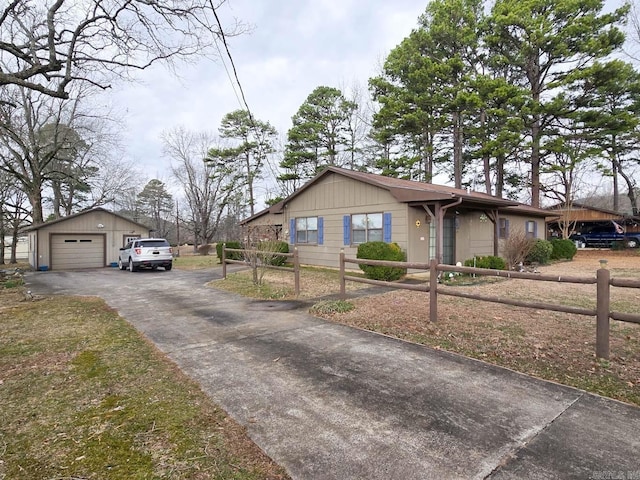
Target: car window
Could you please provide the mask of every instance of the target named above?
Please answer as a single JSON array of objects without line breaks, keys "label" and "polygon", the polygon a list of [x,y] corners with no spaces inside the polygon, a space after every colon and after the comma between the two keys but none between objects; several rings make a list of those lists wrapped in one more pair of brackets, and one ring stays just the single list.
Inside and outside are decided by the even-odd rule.
[{"label": "car window", "polygon": [[132,245],[132,242],[128,242],[125,246],[124,248],[126,249],[130,249]]},{"label": "car window", "polygon": [[167,240],[144,240],[139,242],[140,246],[143,247],[166,247],[170,246]]}]

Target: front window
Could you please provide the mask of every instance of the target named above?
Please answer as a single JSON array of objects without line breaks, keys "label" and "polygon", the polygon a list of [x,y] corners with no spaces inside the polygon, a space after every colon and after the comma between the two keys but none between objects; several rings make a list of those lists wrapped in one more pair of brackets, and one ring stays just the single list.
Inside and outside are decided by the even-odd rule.
[{"label": "front window", "polygon": [[536,236],[536,225],[535,221],[526,221],[526,237],[529,238],[535,238]]},{"label": "front window", "polygon": [[352,215],[352,243],[357,244],[374,241],[383,241],[383,213],[376,213],[374,214],[358,214]]},{"label": "front window", "polygon": [[296,243],[316,244],[318,241],[318,217],[304,217],[302,218],[296,218]]},{"label": "front window", "polygon": [[509,223],[508,219],[503,218],[499,218],[499,238],[504,239],[508,238],[509,234]]}]

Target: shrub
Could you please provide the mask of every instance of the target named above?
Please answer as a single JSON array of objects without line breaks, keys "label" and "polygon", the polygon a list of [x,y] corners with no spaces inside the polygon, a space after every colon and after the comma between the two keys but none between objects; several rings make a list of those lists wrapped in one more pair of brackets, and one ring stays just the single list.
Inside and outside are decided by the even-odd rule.
[{"label": "shrub", "polygon": [[553,249],[551,242],[546,240],[541,239],[537,239],[533,244],[531,249],[525,258],[525,261],[529,263],[547,264],[550,260]]},{"label": "shrub", "polygon": [[477,256],[473,258],[465,260],[464,266],[470,267],[490,269],[502,270],[506,269],[506,264],[505,260],[501,257],[495,256]]},{"label": "shrub", "polygon": [[[357,254],[357,258],[362,259],[393,261],[399,261],[401,262],[406,260],[405,254],[396,243],[374,242],[366,242],[358,246]],[[361,263],[360,268],[364,273],[367,278],[371,279],[387,281],[394,281],[403,277],[406,273],[406,268],[381,266],[362,265]]]},{"label": "shrub", "polygon": [[508,237],[502,240],[502,252],[509,269],[512,269],[525,261],[535,242],[536,239],[528,238],[523,229],[515,229],[510,232]]},{"label": "shrub", "polygon": [[617,241],[613,241],[611,245],[611,250],[618,251],[627,249],[626,248],[626,243],[623,241],[615,240]]},{"label": "shrub", "polygon": [[287,242],[281,241],[272,240],[260,242],[257,249],[260,251],[265,252],[261,257],[264,262],[270,265],[277,266],[281,266],[285,264],[287,260],[286,256],[277,255],[277,253],[289,253],[289,246]]},{"label": "shrub", "polygon": [[572,260],[577,252],[577,248],[574,241],[567,239],[552,239],[551,242],[552,248],[551,259],[556,260],[563,259]]},{"label": "shrub", "polygon": [[[230,241],[226,242],[218,242],[216,245],[216,252],[220,262],[222,258],[222,252],[223,244],[226,248],[237,249],[241,249],[243,248],[241,243],[237,241]],[[226,252],[226,258],[232,260],[242,260],[244,255],[240,252]]]},{"label": "shrub", "polygon": [[203,244],[198,247],[198,249],[197,249],[199,254],[205,256],[209,255],[210,251],[212,247],[210,244]]}]

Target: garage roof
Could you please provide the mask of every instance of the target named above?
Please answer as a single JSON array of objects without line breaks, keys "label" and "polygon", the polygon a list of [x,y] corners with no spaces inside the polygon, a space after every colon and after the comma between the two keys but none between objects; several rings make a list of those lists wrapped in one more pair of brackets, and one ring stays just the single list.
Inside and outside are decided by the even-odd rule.
[{"label": "garage roof", "polygon": [[35,231],[49,226],[55,224],[70,220],[90,213],[99,212],[104,212],[135,224],[143,228],[144,229],[149,230],[149,227],[141,223],[135,221],[127,217],[113,212],[109,210],[102,207],[97,207],[90,209],[79,212],[78,213],[45,222],[37,225],[32,225],[21,230],[21,232],[26,232]]}]

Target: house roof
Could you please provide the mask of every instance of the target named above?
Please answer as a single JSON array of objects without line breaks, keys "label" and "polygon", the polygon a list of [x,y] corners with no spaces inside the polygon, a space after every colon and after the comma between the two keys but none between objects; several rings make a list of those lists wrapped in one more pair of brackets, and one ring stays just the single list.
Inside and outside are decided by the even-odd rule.
[{"label": "house roof", "polygon": [[59,223],[73,219],[90,213],[97,212],[104,212],[117,217],[128,221],[148,230],[149,227],[124,216],[111,211],[102,207],[97,207],[90,209],[79,212],[78,213],[45,222],[40,224],[32,225],[21,230],[22,232],[26,232],[38,230],[38,229],[47,227],[54,224]]},{"label": "house roof", "polygon": [[[572,209],[579,209],[590,210],[604,213],[616,216],[622,218],[625,216],[623,213],[608,209],[598,207],[590,205],[580,202],[574,202],[570,205]],[[546,208],[551,211],[560,210],[564,210],[567,208],[565,203],[559,203]]]},{"label": "house roof", "polygon": [[283,209],[284,204],[286,199],[280,201],[269,207],[239,222],[240,225],[242,225],[250,222],[271,213],[272,214],[281,214]]},{"label": "house roof", "polygon": [[500,198],[484,193],[469,190],[459,189],[447,186],[401,179],[345,169],[333,166],[329,166],[284,200],[240,222],[244,224],[270,213],[275,214],[282,213],[285,203],[300,195],[321,179],[330,174],[336,174],[387,190],[400,203],[418,204],[428,202],[451,202],[462,198],[462,206],[471,208],[482,209],[506,208],[510,211],[517,212],[524,212],[536,216],[544,217],[550,215],[547,211],[509,200]]}]

